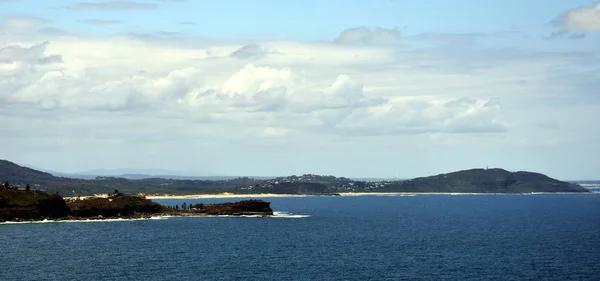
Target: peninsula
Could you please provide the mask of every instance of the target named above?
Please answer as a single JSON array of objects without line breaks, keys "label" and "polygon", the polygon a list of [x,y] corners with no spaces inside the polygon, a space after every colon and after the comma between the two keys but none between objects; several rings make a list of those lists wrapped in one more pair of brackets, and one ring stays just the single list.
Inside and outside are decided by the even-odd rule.
[{"label": "peninsula", "polygon": [[124,219],[132,219],[147,218],[157,216],[203,216],[218,215],[241,216],[267,216],[274,215],[269,202],[261,200],[248,200],[230,203],[185,205],[181,208],[161,205],[142,196],[121,194],[118,190],[104,196],[87,197],[83,199],[73,198],[66,200],[56,194],[12,186],[8,186],[3,183],[0,187],[0,223],[10,221],[70,220],[90,220],[119,218]]},{"label": "peninsula", "polygon": [[589,192],[589,190],[577,184],[558,180],[539,173],[524,171],[513,172],[502,169],[472,169],[437,175],[404,180],[380,180],[376,181],[356,180],[340,177],[307,174],[267,179],[261,179],[246,177],[213,180],[203,179],[146,178],[132,179],[117,176],[113,177],[99,176],[93,179],[87,179],[60,177],[47,173],[18,165],[5,160],[0,160],[0,181],[7,181],[14,185],[23,187],[28,184],[33,189],[55,193],[68,197],[105,194],[117,189],[130,194],[144,194],[150,196],[206,194],[222,194],[239,195],[262,194],[311,195],[334,195],[342,193],[525,193],[542,192],[546,193],[567,192]]}]

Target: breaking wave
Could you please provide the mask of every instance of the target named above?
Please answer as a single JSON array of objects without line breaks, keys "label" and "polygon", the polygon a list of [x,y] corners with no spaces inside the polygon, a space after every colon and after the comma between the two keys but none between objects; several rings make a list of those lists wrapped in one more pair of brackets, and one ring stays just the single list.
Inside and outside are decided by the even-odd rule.
[{"label": "breaking wave", "polygon": [[257,215],[219,215],[199,216],[197,217],[214,218],[305,218],[310,217],[310,215],[292,214],[293,213],[283,212],[273,212],[273,215],[269,216]]},{"label": "breaking wave", "polygon": [[292,214],[293,213],[281,212],[274,212],[273,216],[270,217],[275,218],[305,218],[310,217],[310,215]]},{"label": "breaking wave", "polygon": [[5,224],[32,224],[55,223],[77,223],[110,222],[118,222],[133,221],[154,220],[158,220],[165,219],[169,216],[158,216],[154,217],[145,218],[125,219],[98,219],[76,220],[51,220],[45,219],[41,221],[9,221],[0,223],[0,225]]},{"label": "breaking wave", "polygon": [[311,216],[309,215],[294,214],[285,212],[274,212],[273,216],[251,215],[247,215],[235,216],[231,215],[195,216],[155,216],[147,218],[125,219],[98,219],[76,220],[50,220],[46,219],[41,221],[14,221],[0,222],[0,225],[5,224],[33,224],[56,223],[90,223],[113,222],[140,221],[151,220],[165,220],[171,218],[306,218]]},{"label": "breaking wave", "polygon": [[382,192],[370,192],[366,193],[356,192],[350,192],[346,193],[340,193],[339,195],[343,197],[349,197],[370,196],[391,196],[406,197],[415,196],[418,194],[414,193],[396,193],[388,192],[390,193]]}]

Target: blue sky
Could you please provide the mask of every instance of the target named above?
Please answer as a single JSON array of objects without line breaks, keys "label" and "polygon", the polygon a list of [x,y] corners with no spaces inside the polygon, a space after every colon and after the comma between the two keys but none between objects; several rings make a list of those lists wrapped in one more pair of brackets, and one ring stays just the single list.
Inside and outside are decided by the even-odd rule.
[{"label": "blue sky", "polygon": [[1,139],[0,158],[63,172],[109,168],[165,169],[195,174],[259,175],[264,176],[311,173],[345,176],[414,177],[488,165],[514,170],[534,170],[564,179],[600,178],[600,133],[596,125],[600,113],[600,1],[466,1],[391,1],[214,1],[170,0],[109,1],[47,0],[0,0],[0,88],[0,122],[11,137]]},{"label": "blue sky", "polygon": [[[576,7],[589,6],[596,2],[587,0],[525,1],[514,0],[502,1],[487,1],[459,0],[450,2],[440,0],[418,1],[383,0],[365,1],[358,0],[304,1],[273,1],[269,0],[247,1],[105,1],[116,3],[133,3],[149,5],[131,9],[109,9],[95,10],[73,9],[79,2],[92,3],[104,1],[47,0],[42,4],[38,1],[14,0],[3,4],[2,14],[29,14],[43,17],[51,21],[56,28],[65,29],[81,29],[79,21],[89,19],[97,19],[123,21],[123,25],[113,31],[133,30],[144,31],[177,31],[219,38],[223,37],[262,36],[272,39],[328,40],[344,29],[354,26],[369,26],[398,27],[407,35],[426,33],[481,33],[511,31],[520,31],[530,35],[543,37],[543,32],[548,30],[548,24],[560,15]],[[106,26],[85,26],[86,31],[101,34],[108,32]],[[193,22],[196,26],[181,26],[178,22]]]},{"label": "blue sky", "polygon": [[[528,40],[516,37],[496,37],[480,39],[477,43],[484,46],[515,47],[540,51],[587,51],[596,49],[600,38],[597,34],[585,34],[589,40],[580,40],[575,44],[569,40],[556,40],[551,45],[544,39],[558,29],[551,22],[561,15],[575,7],[591,6],[595,1],[584,0],[570,1],[565,0],[555,1],[482,1],[464,0],[448,2],[439,0],[417,1],[384,0],[378,1],[344,1],[340,0],[324,1],[272,1],[268,0],[252,1],[152,1],[104,1],[135,7],[128,9],[75,9],[79,3],[103,3],[103,1],[49,0],[42,5],[38,1],[22,0],[12,0],[3,4],[2,13],[6,15],[14,14],[31,15],[47,19],[53,28],[88,34],[105,35],[127,33],[174,32],[189,36],[199,36],[218,39],[290,40],[327,41],[346,28],[357,26],[399,28],[405,38],[426,33],[452,33],[503,34],[517,31]],[[85,23],[86,20],[114,21],[116,23],[93,24]]]}]

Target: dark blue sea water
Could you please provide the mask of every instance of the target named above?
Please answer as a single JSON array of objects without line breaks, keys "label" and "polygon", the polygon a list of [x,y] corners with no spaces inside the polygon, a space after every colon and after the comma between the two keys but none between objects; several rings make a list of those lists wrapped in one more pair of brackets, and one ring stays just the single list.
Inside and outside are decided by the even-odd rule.
[{"label": "dark blue sea water", "polygon": [[[275,211],[294,214],[277,218],[175,218],[131,221],[18,224],[0,225],[0,280],[401,280],[600,280],[600,194],[553,195],[441,195],[267,198]],[[237,199],[156,200],[168,204],[232,201]]]}]

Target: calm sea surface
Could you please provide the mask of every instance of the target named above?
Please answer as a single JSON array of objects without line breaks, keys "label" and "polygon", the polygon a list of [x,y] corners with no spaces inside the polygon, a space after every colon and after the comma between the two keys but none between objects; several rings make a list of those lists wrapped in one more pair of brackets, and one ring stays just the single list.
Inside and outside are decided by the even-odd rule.
[{"label": "calm sea surface", "polygon": [[[600,194],[521,195],[441,195],[267,198],[280,217],[268,218],[233,218],[229,217],[173,218],[150,220],[100,222],[73,222],[0,225],[0,280],[351,280],[600,280]],[[240,200],[236,199],[155,200],[163,204],[206,203]]]}]

